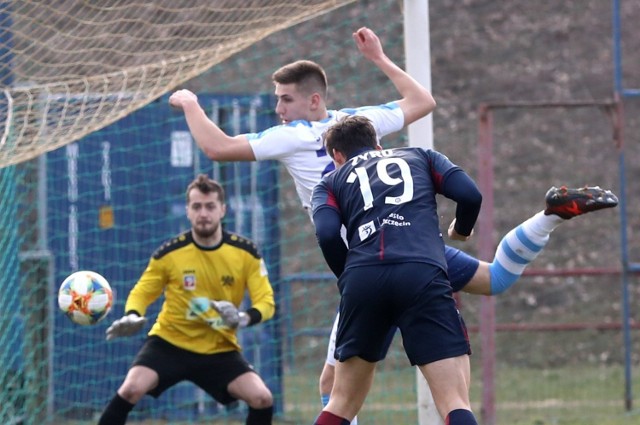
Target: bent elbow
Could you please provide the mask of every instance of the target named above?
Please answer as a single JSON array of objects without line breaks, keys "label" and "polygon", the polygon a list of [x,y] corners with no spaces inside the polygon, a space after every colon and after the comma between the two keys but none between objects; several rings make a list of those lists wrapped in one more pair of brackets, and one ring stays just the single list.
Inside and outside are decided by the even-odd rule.
[{"label": "bent elbow", "polygon": [[207,158],[213,161],[219,161],[219,154],[213,149],[206,147],[201,147],[202,152],[206,155]]},{"label": "bent elbow", "polygon": [[462,202],[466,205],[469,211],[474,211],[476,216],[480,213],[483,198],[481,192],[477,190],[470,190],[465,194],[465,198]]},{"label": "bent elbow", "polygon": [[468,201],[473,204],[478,206],[479,209],[481,205],[483,200],[483,197],[480,191],[477,188],[473,191],[471,191]]},{"label": "bent elbow", "polygon": [[212,161],[220,162],[224,162],[228,160],[228,156],[224,150],[212,143],[198,143],[199,146],[203,153]]},{"label": "bent elbow", "polygon": [[430,114],[435,110],[436,106],[436,101],[426,89],[424,94],[423,92],[422,100],[419,102],[417,102],[416,119],[419,119],[426,116]]},{"label": "bent elbow", "polygon": [[425,113],[427,114],[432,113],[435,109],[437,105],[435,100],[432,95],[428,92],[427,91],[427,95],[428,97],[426,102],[426,109],[429,111]]},{"label": "bent elbow", "polygon": [[426,88],[422,88],[421,95],[422,99],[419,103],[423,110],[421,111],[423,115],[427,115],[435,110],[437,105],[435,100],[431,93]]}]

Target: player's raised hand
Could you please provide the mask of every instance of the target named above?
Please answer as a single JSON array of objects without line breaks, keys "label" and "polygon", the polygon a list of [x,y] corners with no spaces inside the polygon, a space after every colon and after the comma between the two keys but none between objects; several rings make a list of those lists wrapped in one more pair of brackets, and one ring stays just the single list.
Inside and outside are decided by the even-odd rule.
[{"label": "player's raised hand", "polygon": [[360,52],[368,59],[375,62],[378,59],[384,56],[382,45],[377,35],[370,29],[366,27],[362,27],[355,32],[352,36]]},{"label": "player's raised hand", "polygon": [[246,313],[239,311],[235,305],[228,301],[221,301],[211,300],[210,304],[213,309],[218,312],[222,319],[225,325],[231,328],[246,327],[249,322],[249,317]]},{"label": "player's raised hand", "polygon": [[180,109],[184,109],[186,105],[193,104],[198,104],[198,98],[194,93],[189,90],[185,89],[181,89],[173,93],[169,98],[169,105],[175,108]]},{"label": "player's raised hand", "polygon": [[124,316],[121,318],[114,321],[106,331],[106,340],[111,340],[119,337],[130,336],[140,331],[143,327],[147,320],[145,317],[138,316],[137,314],[130,314]]}]

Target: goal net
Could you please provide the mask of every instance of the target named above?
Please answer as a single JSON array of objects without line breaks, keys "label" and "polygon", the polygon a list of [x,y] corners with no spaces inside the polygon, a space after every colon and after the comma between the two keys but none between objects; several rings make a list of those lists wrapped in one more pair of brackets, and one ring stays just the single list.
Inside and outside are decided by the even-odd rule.
[{"label": "goal net", "polygon": [[25,161],[76,140],[124,117],[170,90],[256,42],[273,33],[348,3],[353,0],[252,1],[216,0],[212,1],[162,0],[151,2],[136,2],[117,0],[94,2],[57,0],[51,1],[0,1],[0,55],[0,82],[3,91],[0,101],[0,167]]}]

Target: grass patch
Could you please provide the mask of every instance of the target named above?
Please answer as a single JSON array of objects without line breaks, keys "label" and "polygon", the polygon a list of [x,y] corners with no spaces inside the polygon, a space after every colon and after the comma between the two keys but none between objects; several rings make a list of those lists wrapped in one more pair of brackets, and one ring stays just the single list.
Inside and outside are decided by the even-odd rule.
[{"label": "grass patch", "polygon": [[[631,423],[640,423],[640,410],[628,412],[624,409],[624,387],[623,370],[621,366],[575,367],[540,370],[536,369],[499,366],[496,372],[496,407],[497,425],[627,425]],[[381,364],[371,392],[359,417],[360,423],[368,425],[417,424],[415,369],[397,365]],[[285,414],[273,422],[278,425],[293,424],[311,424],[321,409],[317,387],[318,371],[297,370],[285,376]],[[138,425],[164,425],[211,424],[240,425],[244,423],[244,415],[235,416],[223,415],[182,422],[155,420],[132,422]],[[479,366],[473,371],[471,396],[473,407],[480,422],[482,422],[480,404],[482,390]],[[96,421],[65,421],[52,422],[52,425],[88,425]],[[640,372],[635,371],[633,392],[637,394],[640,390]]]}]

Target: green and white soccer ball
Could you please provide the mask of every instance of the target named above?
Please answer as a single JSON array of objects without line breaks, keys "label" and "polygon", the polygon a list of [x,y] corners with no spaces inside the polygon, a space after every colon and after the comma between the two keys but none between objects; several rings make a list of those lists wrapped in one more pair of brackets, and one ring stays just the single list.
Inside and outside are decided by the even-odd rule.
[{"label": "green and white soccer ball", "polygon": [[101,321],[109,312],[113,304],[113,293],[110,285],[104,277],[93,271],[78,271],[67,277],[62,283],[58,292],[58,304],[61,311],[73,322],[80,325],[93,325]]}]

